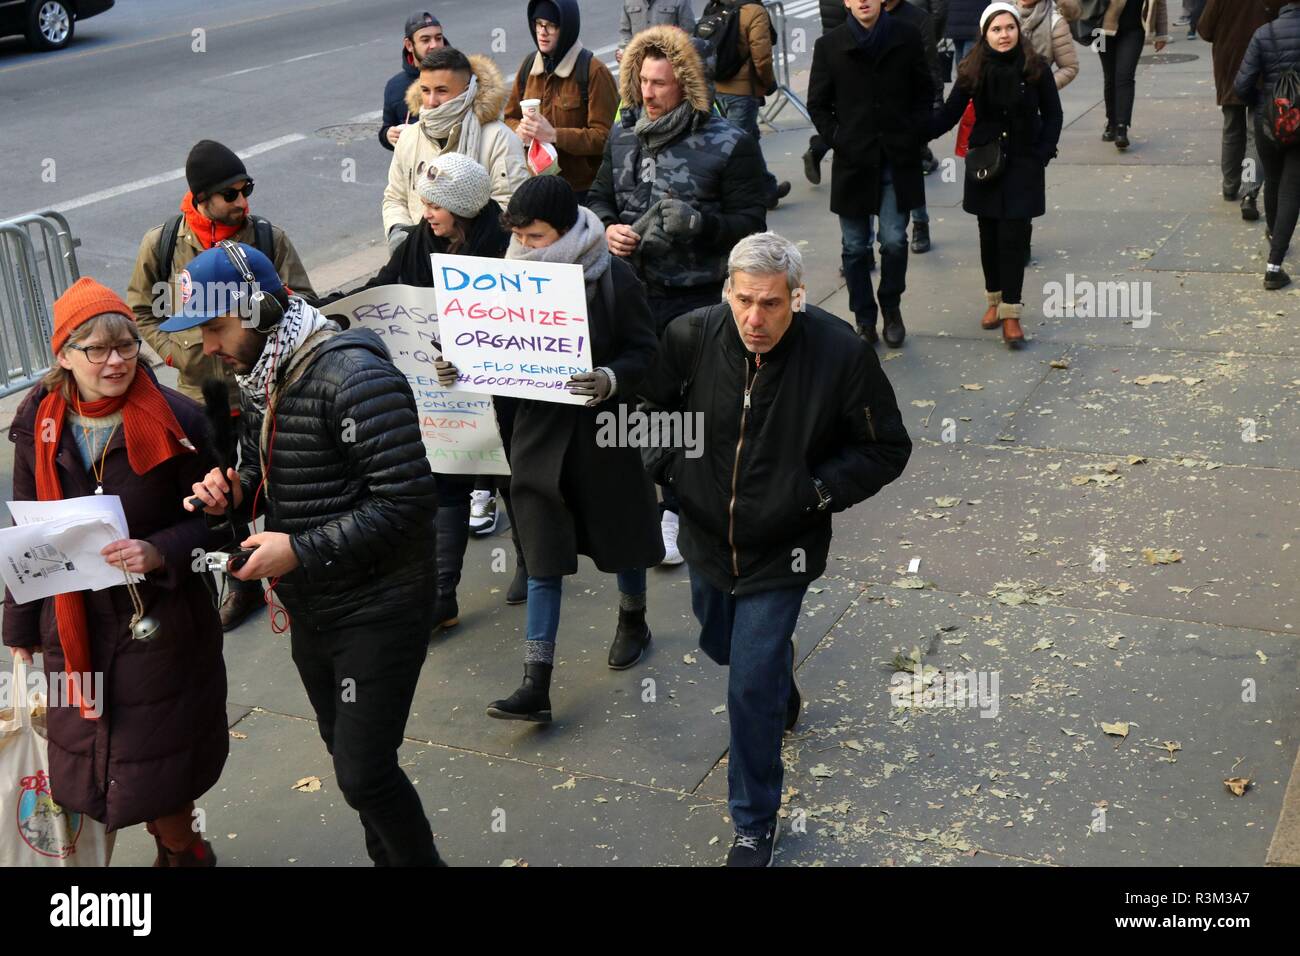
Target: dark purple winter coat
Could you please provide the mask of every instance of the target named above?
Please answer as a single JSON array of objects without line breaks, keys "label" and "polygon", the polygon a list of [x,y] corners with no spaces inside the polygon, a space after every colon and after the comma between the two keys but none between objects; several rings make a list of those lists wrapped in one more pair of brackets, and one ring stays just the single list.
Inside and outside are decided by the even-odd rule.
[{"label": "dark purple winter coat", "polygon": [[[133,641],[128,626],[134,609],[125,586],[84,593],[93,669],[104,674],[103,714],[97,721],[83,718],[76,707],[51,707],[47,716],[51,796],[61,807],[82,812],[116,830],[173,813],[211,788],[220,776],[229,748],[226,714],[226,679],[219,617],[200,574],[193,570],[194,555],[212,544],[203,514],[185,512],[180,503],[214,463],[207,424],[199,405],[176,391],[159,386],[196,453],[177,455],[139,477],[130,467],[121,428],[112,436],[104,463],[104,492],[121,496],[131,537],[149,541],[164,554],[165,566],[137,586],[148,614],[161,622],[157,637],[150,641]],[[6,588],[3,619],[3,644],[41,651],[45,674],[60,673],[64,667],[51,598],[17,605]],[[46,389],[37,384],[20,405],[8,435],[15,445],[13,499],[35,500],[35,417]],[[65,423],[55,460],[65,498],[94,494],[95,482],[80,457],[71,426]],[[153,374],[141,366],[136,374]]]}]

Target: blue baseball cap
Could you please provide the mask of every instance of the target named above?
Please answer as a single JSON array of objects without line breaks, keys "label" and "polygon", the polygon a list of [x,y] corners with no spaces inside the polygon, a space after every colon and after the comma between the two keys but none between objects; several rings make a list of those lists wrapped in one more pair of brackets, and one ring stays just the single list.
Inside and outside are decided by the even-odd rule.
[{"label": "blue baseball cap", "polygon": [[181,303],[179,310],[159,326],[162,331],[171,333],[189,330],[221,316],[235,314],[246,316],[252,313],[251,296],[258,291],[273,293],[284,287],[271,261],[261,252],[247,243],[233,244],[243,255],[253,280],[251,289],[240,269],[231,260],[231,255],[221,246],[215,246],[193,259],[177,278]]}]

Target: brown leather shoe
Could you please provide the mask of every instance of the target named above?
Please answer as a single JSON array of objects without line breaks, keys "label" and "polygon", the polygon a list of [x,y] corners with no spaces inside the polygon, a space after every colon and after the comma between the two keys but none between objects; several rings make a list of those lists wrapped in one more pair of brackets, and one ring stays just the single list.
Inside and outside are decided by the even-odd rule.
[{"label": "brown leather shoe", "polygon": [[1001,303],[997,310],[1001,323],[1003,339],[1011,348],[1017,348],[1024,344],[1025,339],[1020,323],[1022,304]]},{"label": "brown leather shoe", "polygon": [[264,593],[259,582],[255,588],[230,588],[219,609],[220,620],[223,631],[229,631],[239,626],[252,614],[265,605]]},{"label": "brown leather shoe", "polygon": [[981,329],[990,330],[997,328],[1002,321],[998,313],[998,307],[1002,301],[1002,296],[1001,292],[986,292],[988,303],[988,307],[981,321]]}]

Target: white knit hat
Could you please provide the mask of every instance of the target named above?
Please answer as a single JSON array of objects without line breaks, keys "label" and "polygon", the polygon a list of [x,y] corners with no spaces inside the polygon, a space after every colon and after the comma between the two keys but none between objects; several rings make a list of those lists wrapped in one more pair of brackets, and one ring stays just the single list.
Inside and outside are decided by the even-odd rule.
[{"label": "white knit hat", "polygon": [[1016,5],[1006,2],[995,2],[987,6],[981,15],[979,23],[981,37],[985,33],[987,25],[994,16],[1003,13],[1011,13],[1015,18],[1018,26],[1021,22],[1021,17]]},{"label": "white knit hat", "polygon": [[427,172],[420,178],[416,191],[426,201],[447,210],[464,219],[471,219],[479,215],[490,200],[490,177],[487,171],[481,164],[459,153],[444,153],[430,162]]}]

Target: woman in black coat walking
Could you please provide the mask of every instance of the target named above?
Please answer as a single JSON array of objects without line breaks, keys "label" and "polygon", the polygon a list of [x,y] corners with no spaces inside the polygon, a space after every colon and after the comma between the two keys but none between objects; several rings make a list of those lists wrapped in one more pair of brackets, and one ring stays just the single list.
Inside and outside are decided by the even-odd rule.
[{"label": "woman in black coat walking", "polygon": [[[408,235],[373,279],[351,293],[337,293],[322,301],[319,307],[328,314],[327,304],[360,290],[393,284],[433,288],[431,254],[448,254],[503,258],[510,238],[501,221],[501,208],[490,196],[490,177],[486,169],[474,160],[458,153],[445,153],[433,160],[416,189],[424,205],[423,221],[405,229]],[[439,502],[436,524],[437,573],[438,593],[434,619],[443,630],[459,624],[459,610],[456,592],[461,576],[469,535],[470,497],[476,483],[474,476],[435,473]],[[516,580],[507,593],[507,603],[523,603],[526,568],[512,517],[511,521],[517,559]],[[514,400],[497,398],[494,403],[503,438],[508,431]],[[503,500],[510,511],[509,493],[503,490]]]},{"label": "woman in black coat walking", "polygon": [[[1267,110],[1257,110],[1256,140],[1265,176],[1265,209],[1270,248],[1264,279],[1265,288],[1271,291],[1285,287],[1292,280],[1282,267],[1300,215],[1300,145],[1284,146],[1278,143],[1268,125]],[[1284,5],[1275,21],[1259,28],[1251,38],[1234,85],[1235,94],[1250,106],[1260,101],[1259,88],[1271,91],[1279,78],[1289,70],[1300,69],[1300,3],[1291,2]]]},{"label": "woman in black coat walking", "polygon": [[1032,219],[1045,214],[1045,167],[1055,155],[1064,117],[1053,74],[1021,32],[1018,13],[1011,3],[997,2],[985,9],[980,20],[980,41],[959,67],[957,80],[946,102],[929,121],[928,136],[934,139],[957,125],[971,100],[975,103],[975,121],[970,138],[962,209],[978,217],[981,259],[989,305],[980,325],[987,330],[1001,326],[1004,342],[1016,349],[1025,341],[1020,324],[1025,265]]},{"label": "woman in black coat walking", "polygon": [[[549,689],[560,616],[562,577],[578,572],[578,554],[587,554],[601,571],[617,574],[620,596],[617,628],[607,661],[612,669],[626,669],[639,662],[652,637],[645,620],[646,568],[661,563],[664,553],[654,489],[635,446],[617,436],[609,441],[610,421],[621,422],[635,409],[637,389],[655,358],[658,344],[643,289],[630,267],[609,253],[600,219],[578,203],[571,188],[557,176],[528,179],[512,196],[505,218],[513,233],[506,259],[579,264],[584,270],[593,372],[572,376],[568,391],[591,399],[584,405],[520,399],[510,438],[511,493],[528,570],[528,606],[523,684],[510,696],[489,705],[489,717],[549,723],[551,716]],[[437,362],[438,378],[448,385],[459,373],[450,363]]]}]

